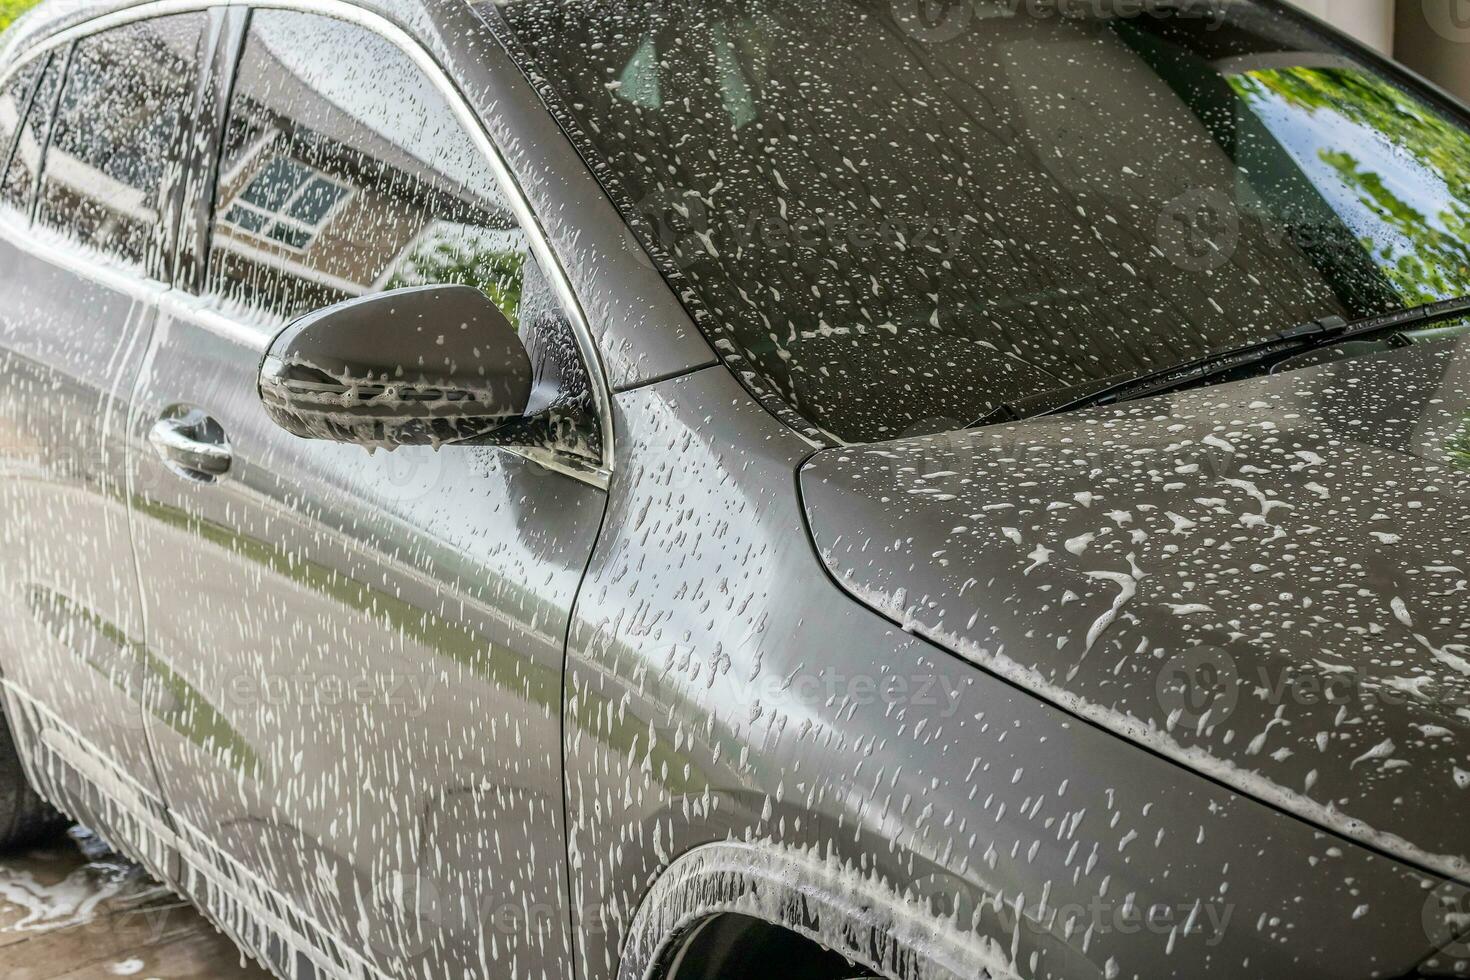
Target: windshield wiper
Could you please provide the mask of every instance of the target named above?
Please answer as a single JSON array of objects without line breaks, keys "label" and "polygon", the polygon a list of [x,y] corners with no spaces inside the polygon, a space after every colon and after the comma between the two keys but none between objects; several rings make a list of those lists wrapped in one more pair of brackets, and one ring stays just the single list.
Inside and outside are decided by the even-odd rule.
[{"label": "windshield wiper", "polygon": [[1470,295],[1352,322],[1334,315],[1286,329],[1259,341],[1158,370],[1100,380],[1042,392],[999,405],[970,428],[1027,419],[1127,401],[1209,383],[1239,372],[1244,374],[1265,364],[1273,364],[1312,350],[1379,335],[1392,334],[1450,319],[1470,316]]}]

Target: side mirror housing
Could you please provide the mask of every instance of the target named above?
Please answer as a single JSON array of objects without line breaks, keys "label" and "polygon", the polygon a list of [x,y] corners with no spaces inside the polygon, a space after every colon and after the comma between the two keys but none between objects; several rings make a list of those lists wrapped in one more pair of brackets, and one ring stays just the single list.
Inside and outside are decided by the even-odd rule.
[{"label": "side mirror housing", "polygon": [[372,448],[441,444],[475,439],[526,417],[533,386],[532,365],[516,330],[496,306],[480,291],[464,285],[438,285],[398,290],[343,302],[307,315],[291,323],[272,342],[259,371],[259,394],[272,421],[297,436],[363,445]]}]

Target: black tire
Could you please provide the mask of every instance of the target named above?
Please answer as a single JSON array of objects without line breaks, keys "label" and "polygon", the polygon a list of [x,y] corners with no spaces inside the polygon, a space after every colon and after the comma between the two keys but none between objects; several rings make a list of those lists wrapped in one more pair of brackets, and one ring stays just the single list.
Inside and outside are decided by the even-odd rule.
[{"label": "black tire", "polygon": [[0,852],[7,852],[54,834],[67,824],[66,818],[38,795],[28,782],[8,724],[0,717]]},{"label": "black tire", "polygon": [[794,980],[880,980],[863,967],[854,964],[838,954],[787,929],[737,913],[722,913],[695,926],[670,950],[670,957],[654,975],[664,980],[746,980],[757,977],[776,977]]}]

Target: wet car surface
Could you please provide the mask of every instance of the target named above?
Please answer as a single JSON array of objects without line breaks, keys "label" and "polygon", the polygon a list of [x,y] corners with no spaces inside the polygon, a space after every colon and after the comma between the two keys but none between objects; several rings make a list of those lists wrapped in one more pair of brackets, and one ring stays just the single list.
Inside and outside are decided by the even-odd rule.
[{"label": "wet car surface", "polygon": [[105,0],[43,6],[0,44],[0,842],[63,811],[127,857],[18,864],[7,886],[19,934],[95,914],[106,938],[57,948],[89,971],[208,970],[219,947],[165,891],[186,897],[226,939],[285,980],[872,980],[1470,977],[1470,558],[1470,113],[1275,0],[1057,5],[978,0],[944,23],[889,0],[507,0],[470,4],[417,0]]}]

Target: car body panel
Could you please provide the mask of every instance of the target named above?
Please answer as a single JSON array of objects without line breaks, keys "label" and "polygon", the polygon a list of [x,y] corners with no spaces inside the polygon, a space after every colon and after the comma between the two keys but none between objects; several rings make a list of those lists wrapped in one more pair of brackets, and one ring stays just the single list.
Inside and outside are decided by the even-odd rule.
[{"label": "car body panel", "polygon": [[[141,379],[130,437],[139,463],[133,479],[154,488],[135,503],[134,528],[150,618],[149,650],[160,666],[147,689],[155,751],[171,811],[195,855],[218,847],[386,975],[429,976],[438,967],[489,973],[515,962],[518,975],[556,977],[567,951],[558,696],[566,617],[601,517],[602,492],[493,448],[402,449],[390,454],[288,438],[268,420],[252,385],[267,337],[254,344],[212,333],[203,321],[175,315],[163,324]],[[147,448],[146,429],[161,409],[179,402],[205,406],[227,431],[236,460],[230,478],[213,487],[190,484],[168,472]],[[482,942],[477,912],[525,925]]]},{"label": "car body panel", "polygon": [[[915,914],[943,936],[942,949],[968,949],[974,969],[1037,977],[1400,976],[1435,948],[1424,926],[1432,894],[1460,895],[1453,885],[1289,817],[1079,719],[859,606],[828,576],[808,538],[795,479],[810,450],[718,368],[617,396],[617,422],[630,465],[614,476],[605,530],[576,609],[567,664],[566,750],[573,898],[582,977],[633,977],[652,964],[666,928],[715,908],[770,912],[784,895],[787,914],[811,927],[819,901],[802,899],[802,888],[836,880],[853,889],[890,921]],[[904,930],[845,932],[840,915],[820,937],[893,978],[945,976],[943,957],[895,938]],[[752,847],[748,876],[699,856],[701,848],[730,842]],[[1144,925],[1141,911],[1158,907],[1156,925]]]},{"label": "car body panel", "polygon": [[[6,535],[4,593],[13,632],[5,638],[7,694],[43,703],[65,720],[67,735],[91,746],[86,765],[130,774],[126,791],[75,773],[51,780],[51,791],[73,811],[98,824],[111,823],[125,809],[138,832],[122,845],[162,878],[174,875],[172,855],[157,842],[164,809],[140,708],[146,664],[139,651],[145,628],[128,525],[124,430],[135,378],[156,318],[156,302],[167,290],[160,277],[177,169],[164,151],[153,195],[139,190],[134,215],[162,214],[136,267],[119,269],[49,224],[48,212],[32,201],[25,211],[7,204],[0,215],[0,285],[8,301],[4,313],[1,416],[7,430],[3,510]],[[72,153],[75,133],[63,148],[54,119],[73,92],[43,83],[16,155],[25,154],[34,194],[55,208],[84,208],[99,171]],[[160,90],[192,92],[195,79],[186,60],[202,38],[204,17],[182,21],[180,43],[185,64],[177,75],[158,65]],[[52,71],[71,64],[73,45],[51,48]],[[42,151],[58,164],[42,170]]]},{"label": "car body panel", "polygon": [[[12,302],[0,316],[0,412],[5,428],[0,504],[4,541],[0,572],[5,608],[5,680],[62,713],[113,765],[131,773],[150,793],[149,809],[162,813],[141,714],[142,672],[133,643],[144,631],[128,526],[121,439],[131,394],[123,379],[135,376],[155,314],[147,298],[82,275],[74,265],[52,262],[19,244],[8,229],[0,231],[0,288]],[[70,806],[98,821],[107,806],[75,780],[65,785]]]},{"label": "car body panel", "polygon": [[1470,472],[1460,445],[1470,424],[1470,344],[1452,339],[1098,411],[945,436],[818,454],[803,472],[802,484],[815,539],[833,574],[851,593],[916,632],[1102,726],[1323,827],[1442,875],[1470,881],[1465,821],[1470,812],[1470,658],[1470,619],[1464,537],[1469,526]]}]

